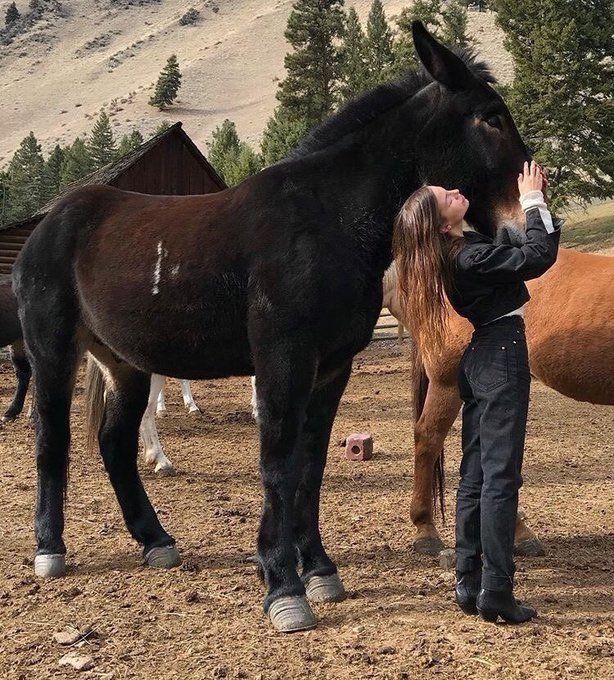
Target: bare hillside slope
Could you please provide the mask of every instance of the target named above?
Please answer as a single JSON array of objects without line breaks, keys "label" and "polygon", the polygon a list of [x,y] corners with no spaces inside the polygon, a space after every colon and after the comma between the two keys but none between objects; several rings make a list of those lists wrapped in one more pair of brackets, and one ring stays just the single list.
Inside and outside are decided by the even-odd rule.
[{"label": "bare hillside slope", "polygon": [[[275,105],[276,80],[284,76],[283,59],[288,47],[283,35],[293,0],[63,0],[60,11],[40,21],[0,51],[0,165],[6,162],[24,136],[32,129],[45,149],[57,142],[66,143],[88,130],[101,107],[108,108],[118,135],[135,127],[146,133],[155,129],[162,120],[183,120],[186,129],[202,148],[211,131],[227,116],[236,122],[241,136],[256,142]],[[470,13],[470,31],[481,43],[480,51],[503,82],[513,73],[510,59],[502,47],[502,34],[494,25],[493,14]],[[171,53],[177,53],[184,78],[178,104],[163,114],[147,104],[155,79]],[[201,11],[201,20],[193,26],[180,26],[179,19],[190,6]],[[383,0],[389,18],[409,3],[405,0]],[[346,6],[355,5],[365,19],[371,0],[346,0]],[[19,11],[27,11],[27,0],[17,0]],[[6,1],[0,7],[4,16]]]}]

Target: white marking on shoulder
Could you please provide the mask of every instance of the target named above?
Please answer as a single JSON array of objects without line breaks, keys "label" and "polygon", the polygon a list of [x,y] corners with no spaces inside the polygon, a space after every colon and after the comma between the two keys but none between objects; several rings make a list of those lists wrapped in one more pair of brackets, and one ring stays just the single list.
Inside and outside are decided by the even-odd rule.
[{"label": "white marking on shoulder", "polygon": [[153,280],[152,295],[156,295],[159,294],[159,286],[161,278],[162,266],[162,261],[164,254],[164,250],[162,241],[159,241],[157,245],[157,257],[156,264],[154,269]]}]

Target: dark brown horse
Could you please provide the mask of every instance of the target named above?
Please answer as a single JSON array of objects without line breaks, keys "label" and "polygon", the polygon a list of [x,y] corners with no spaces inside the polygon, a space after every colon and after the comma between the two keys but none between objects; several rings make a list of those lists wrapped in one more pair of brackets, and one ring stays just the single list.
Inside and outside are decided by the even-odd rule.
[{"label": "dark brown horse", "polygon": [[17,379],[17,387],[12,403],[1,418],[2,422],[13,421],[22,412],[25,399],[28,390],[31,373],[30,366],[25,354],[22,337],[22,333],[18,315],[17,302],[12,289],[10,277],[0,278],[0,348],[10,346],[10,353]]},{"label": "dark brown horse", "polygon": [[264,607],[277,630],[292,631],[316,625],[305,595],[318,601],[342,599],[344,591],[335,566],[323,547],[319,525],[320,490],[331,428],[351,370],[353,356],[368,344],[382,305],[382,276],[391,261],[392,221],[405,198],[425,181],[457,187],[472,201],[467,217],[476,228],[489,233],[506,224],[522,225],[515,177],[529,154],[502,99],[490,85],[491,78],[483,64],[451,54],[416,23],[413,38],[425,70],[368,92],[310,133],[290,157],[223,192],[201,196],[149,196],[96,186],[79,189],[62,200],[31,235],[14,268],[14,282],[35,384],[36,453],[39,479],[36,515],[36,574],[56,576],[65,572],[63,501],[67,477],[70,405],[77,361],[88,350],[99,364],[106,384],[97,441],[130,533],[144,548],[145,561],[152,566],[172,566],[179,562],[173,539],[162,527],[141,483],[136,464],[138,429],[147,401],[150,373],[193,379],[255,374],[257,379],[264,506],[258,538],[258,556],[268,590]]}]

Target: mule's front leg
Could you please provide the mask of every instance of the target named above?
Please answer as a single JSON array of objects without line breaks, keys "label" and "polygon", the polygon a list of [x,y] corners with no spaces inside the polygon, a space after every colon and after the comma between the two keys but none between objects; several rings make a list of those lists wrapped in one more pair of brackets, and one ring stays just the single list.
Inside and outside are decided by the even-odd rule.
[{"label": "mule's front leg", "polygon": [[315,361],[306,361],[302,351],[285,357],[276,352],[267,352],[267,356],[255,356],[259,393],[261,457],[261,471],[264,490],[264,505],[258,539],[258,554],[268,592],[263,605],[275,629],[281,632],[291,632],[313,628],[317,623],[305,597],[305,589],[296,571],[296,559],[293,536],[294,520],[294,503],[301,472],[301,458],[298,454],[296,445],[302,427],[315,373]]},{"label": "mule's front leg", "polygon": [[294,524],[294,539],[302,570],[302,580],[305,585],[308,599],[317,602],[329,602],[344,600],[347,594],[338,575],[336,566],[327,554],[322,543],[319,525],[320,492],[332,427],[340,400],[348,381],[351,371],[350,361],[332,380],[313,392],[307,410],[307,417],[297,444],[298,452],[302,459],[302,474],[295,499]]}]

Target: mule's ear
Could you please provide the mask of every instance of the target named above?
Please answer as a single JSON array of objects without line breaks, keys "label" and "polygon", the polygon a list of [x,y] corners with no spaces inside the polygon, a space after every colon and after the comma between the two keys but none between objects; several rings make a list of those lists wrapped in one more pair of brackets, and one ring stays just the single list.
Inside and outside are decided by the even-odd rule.
[{"label": "mule's ear", "polygon": [[420,60],[428,72],[435,80],[451,90],[458,90],[467,89],[475,82],[475,78],[463,61],[456,55],[438,41],[431,35],[420,21],[413,21],[412,26],[412,31],[415,47]]}]

